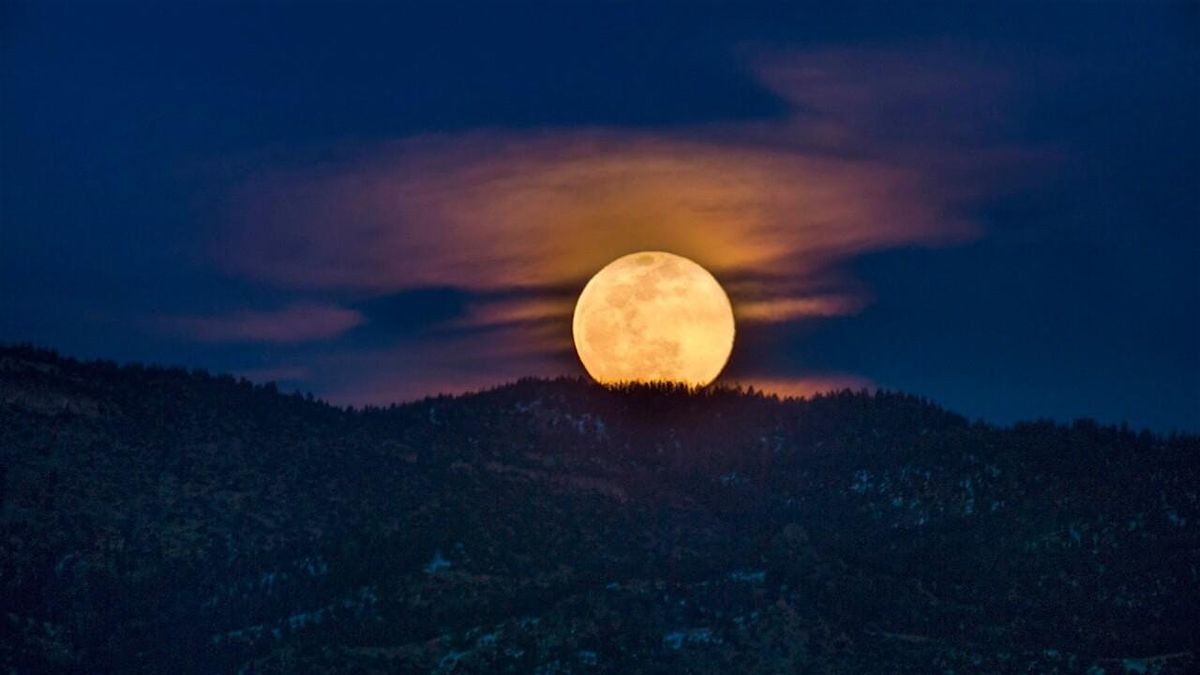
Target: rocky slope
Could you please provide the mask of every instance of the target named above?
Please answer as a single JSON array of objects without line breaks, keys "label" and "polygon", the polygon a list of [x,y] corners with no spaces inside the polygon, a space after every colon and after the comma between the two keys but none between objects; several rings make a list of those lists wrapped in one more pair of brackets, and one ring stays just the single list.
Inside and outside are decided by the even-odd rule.
[{"label": "rocky slope", "polygon": [[843,392],[805,401],[720,389],[694,394],[655,387],[610,392],[575,380],[527,381],[477,394],[363,411],[348,411],[223,376],[179,370],[78,362],[30,348],[0,348],[0,666],[12,672],[331,672],[746,673],[1189,672],[1200,664],[1200,438],[1165,437],[1079,422],[1068,427],[1042,422],[999,428],[971,422],[910,395]]}]

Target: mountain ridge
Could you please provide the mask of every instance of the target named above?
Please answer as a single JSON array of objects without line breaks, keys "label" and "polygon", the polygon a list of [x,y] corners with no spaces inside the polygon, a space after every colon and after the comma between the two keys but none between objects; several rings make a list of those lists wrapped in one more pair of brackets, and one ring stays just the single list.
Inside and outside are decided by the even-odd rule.
[{"label": "mountain ridge", "polygon": [[1180,673],[1196,664],[1198,521],[1198,437],[1044,421],[999,427],[972,421],[910,394],[850,392],[797,400],[719,388],[689,394],[666,386],[612,390],[569,379],[521,381],[474,394],[436,397],[392,407],[349,410],[233,377],[176,369],[77,361],[29,347],[0,347],[0,446],[3,450],[3,576],[7,629],[0,660],[9,669],[70,672],[245,670],[249,672],[724,672],[926,672],[930,670],[1071,672],[1131,666]]}]

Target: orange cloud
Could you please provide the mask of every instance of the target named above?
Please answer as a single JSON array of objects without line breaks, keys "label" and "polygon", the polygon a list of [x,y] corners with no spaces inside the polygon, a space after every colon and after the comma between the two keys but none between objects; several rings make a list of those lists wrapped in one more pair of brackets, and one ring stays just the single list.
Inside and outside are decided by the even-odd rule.
[{"label": "orange cloud", "polygon": [[550,298],[534,297],[532,298],[514,298],[479,302],[470,306],[468,316],[454,323],[458,326],[473,327],[501,325],[534,323],[560,320],[574,312],[574,298]]},{"label": "orange cloud", "polygon": [[[334,162],[258,174],[237,197],[232,227],[220,244],[224,264],[235,273],[284,287],[371,295],[425,287],[457,287],[485,297],[452,324],[459,328],[505,328],[462,348],[476,354],[485,340],[512,339],[548,351],[569,349],[569,317],[576,294],[591,274],[622,254],[644,249],[667,250],[697,260],[724,283],[741,321],[772,323],[857,313],[869,302],[869,293],[846,273],[846,263],[864,253],[899,247],[953,245],[974,239],[981,232],[962,207],[989,189],[997,153],[978,141],[967,154],[957,150],[981,122],[955,117],[987,110],[1003,79],[986,72],[874,51],[775,54],[752,59],[757,77],[795,108],[785,119],[662,130],[567,128],[535,131],[485,130],[409,138],[353,150]],[[352,325],[353,317],[344,314],[326,325]],[[982,81],[990,94],[961,84]],[[208,333],[224,333],[219,324],[208,324]]]},{"label": "orange cloud", "polygon": [[812,317],[842,316],[857,313],[866,304],[866,298],[861,296],[839,295],[751,300],[739,304],[736,309],[738,321],[780,322]]},{"label": "orange cloud", "polygon": [[807,398],[816,395],[848,389],[852,390],[875,389],[875,384],[869,379],[853,375],[843,374],[827,374],[822,375],[787,378],[783,377],[741,378],[731,383],[786,397],[802,397]]},{"label": "orange cloud", "polygon": [[408,140],[380,149],[358,164],[260,178],[249,190],[259,198],[244,217],[230,262],[238,271],[288,287],[364,289],[378,291],[445,285],[482,289],[579,283],[614,258],[637,249],[668,250],[695,259],[718,275],[745,273],[796,280],[859,253],[902,245],[954,243],[975,235],[975,227],[957,216],[923,173],[877,160],[839,158],[749,143],[628,132],[564,131],[535,134],[476,134]]}]

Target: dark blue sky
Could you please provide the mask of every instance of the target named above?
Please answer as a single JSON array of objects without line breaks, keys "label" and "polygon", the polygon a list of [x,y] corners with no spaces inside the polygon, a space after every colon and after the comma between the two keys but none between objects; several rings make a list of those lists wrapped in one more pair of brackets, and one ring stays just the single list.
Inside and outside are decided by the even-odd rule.
[{"label": "dark blue sky", "polygon": [[[1086,416],[1160,429],[1200,429],[1200,17],[1196,4],[919,4],[911,7],[678,4],[310,4],[126,6],[5,2],[0,13],[0,341],[29,341],[79,356],[182,364],[270,379],[346,402],[382,401],[497,382],[519,375],[582,372],[553,335],[534,354],[499,348],[542,333],[509,320],[524,307],[569,300],[600,241],[614,252],[650,244],[780,236],[768,264],[684,249],[729,279],[748,274],[744,302],[834,296],[839,309],[742,323],[729,375],[741,381],[868,383],[923,394],[963,413],[1005,423],[1021,418]],[[721,178],[749,165],[748,192],[711,197],[722,206],[750,200],[761,223],[702,221],[646,233],[642,214],[675,214],[646,201],[707,201]],[[521,230],[544,186],[577,169],[586,177],[556,192],[544,228]],[[599,203],[603,214],[634,214],[616,235],[588,217]],[[846,216],[820,195],[854,197],[859,191],[876,193]],[[501,259],[547,270],[516,277]],[[551,310],[539,319],[550,333],[566,326]],[[648,180],[613,180],[613,165]],[[791,202],[792,184],[817,195]],[[827,224],[856,236],[839,239],[819,227]],[[778,171],[779,185],[755,183]]]}]

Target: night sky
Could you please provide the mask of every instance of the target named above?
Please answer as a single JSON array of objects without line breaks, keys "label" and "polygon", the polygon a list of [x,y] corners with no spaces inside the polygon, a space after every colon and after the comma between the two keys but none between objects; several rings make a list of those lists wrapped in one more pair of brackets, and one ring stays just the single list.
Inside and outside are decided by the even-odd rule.
[{"label": "night sky", "polygon": [[1200,11],[1197,4],[1117,3],[820,8],[787,5],[623,4],[221,5],[213,3],[115,8],[107,3],[3,3],[0,20],[0,340],[49,346],[72,356],[183,365],[270,380],[344,404],[389,403],[440,392],[462,392],[530,375],[582,374],[570,342],[571,304],[590,275],[615,257],[644,248],[674,251],[706,266],[726,285],[738,315],[738,341],[723,379],[787,393],[879,386],[923,395],[965,414],[1003,423],[1035,417],[1088,417],[1160,429],[1200,429]]}]

